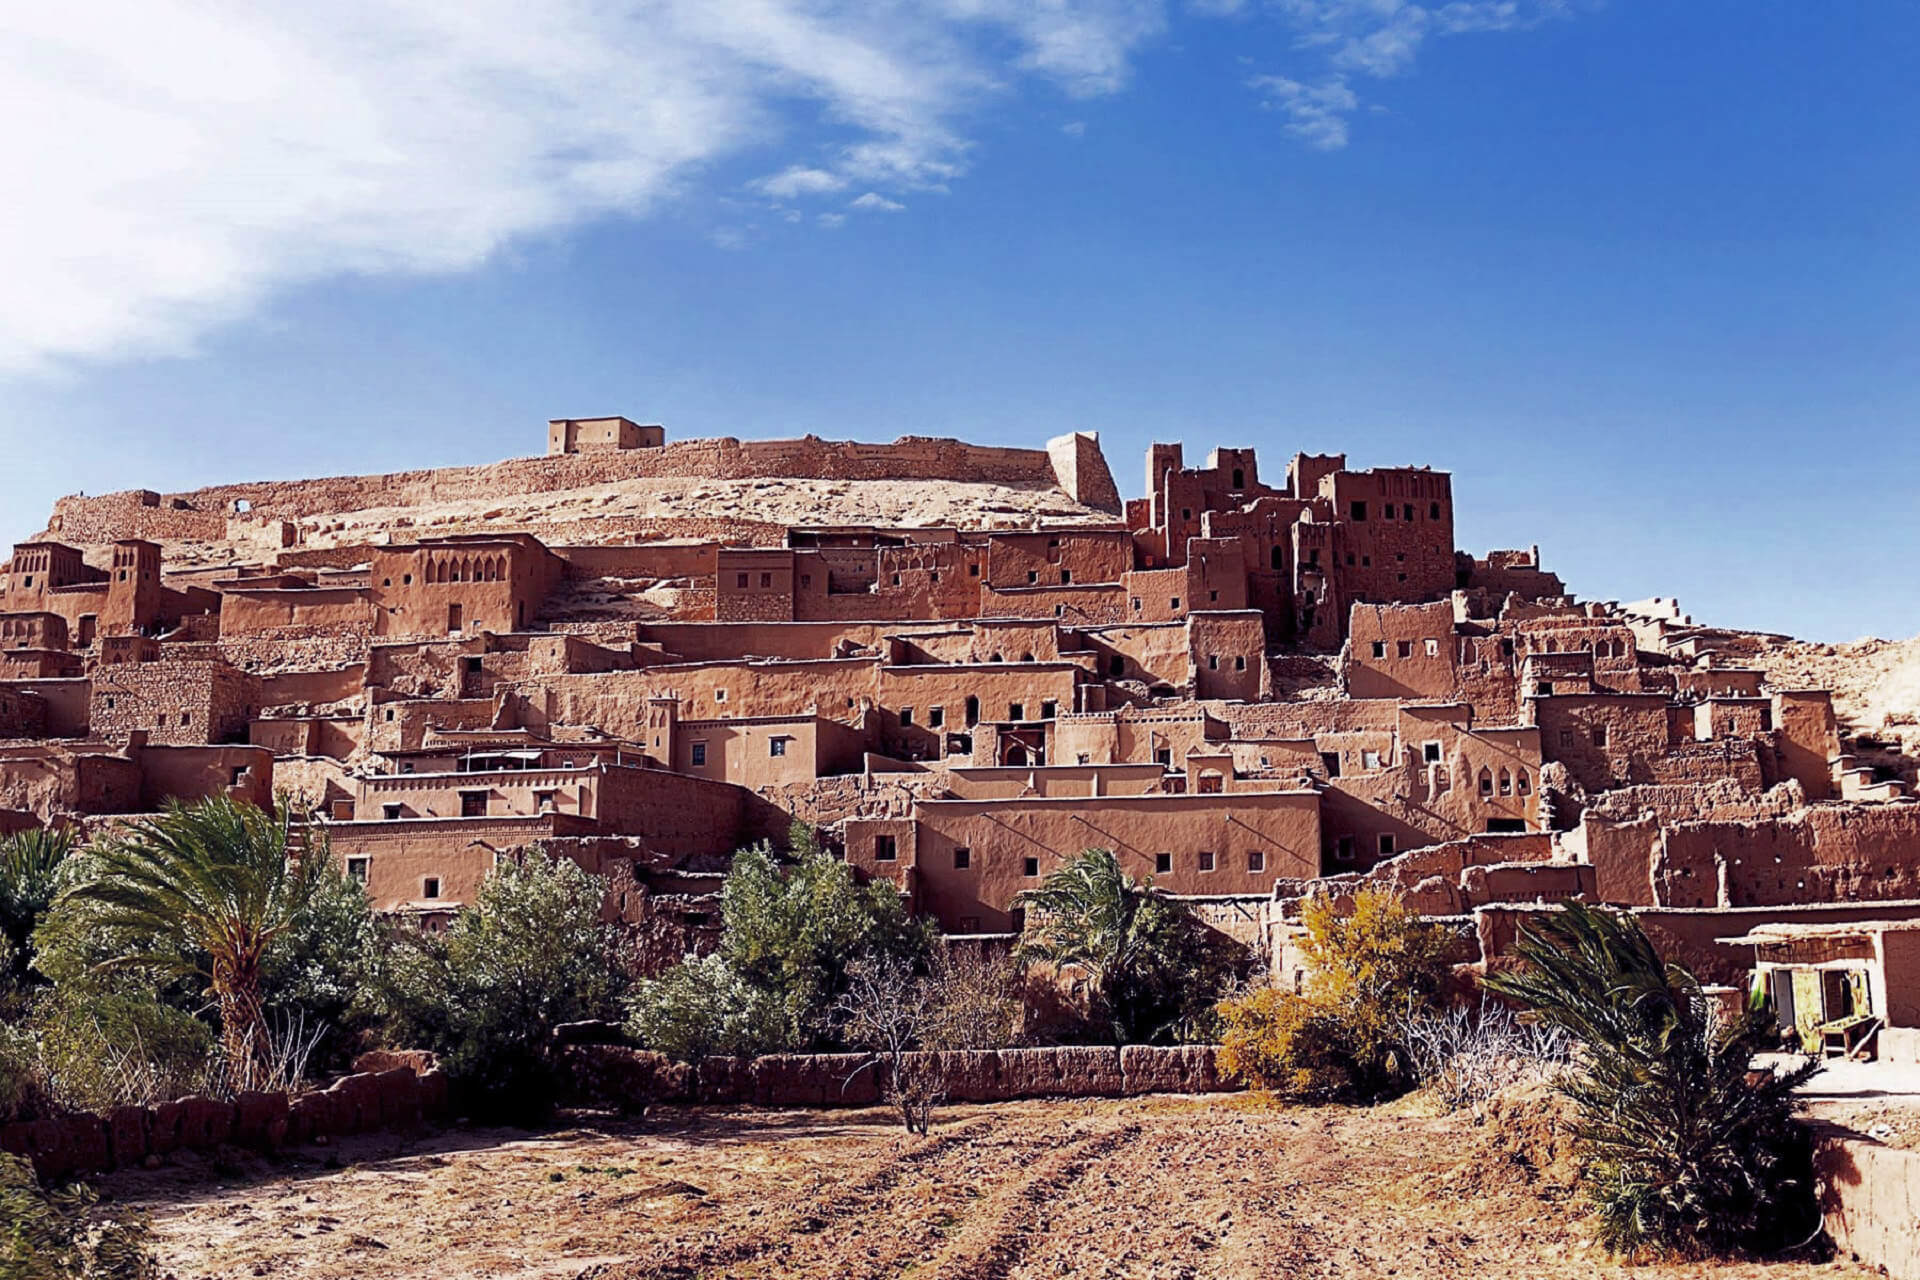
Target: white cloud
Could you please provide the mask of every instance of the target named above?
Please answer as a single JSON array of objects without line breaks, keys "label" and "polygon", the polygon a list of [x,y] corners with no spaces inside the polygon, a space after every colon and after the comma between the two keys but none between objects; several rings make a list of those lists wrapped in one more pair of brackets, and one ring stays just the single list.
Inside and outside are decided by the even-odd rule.
[{"label": "white cloud", "polygon": [[887,198],[875,192],[868,192],[850,202],[849,207],[857,210],[889,212],[898,212],[907,208],[904,204]]},{"label": "white cloud", "polygon": [[1061,132],[1070,137],[1078,139],[1085,136],[1087,126],[1084,121],[1072,121],[1061,126]]},{"label": "white cloud", "polygon": [[1282,111],[1289,117],[1286,130],[1316,149],[1333,150],[1344,147],[1350,141],[1347,115],[1359,107],[1359,99],[1342,78],[1334,78],[1317,85],[1310,85],[1284,77],[1268,75],[1255,77],[1248,84],[1262,95],[1262,107]]},{"label": "white cloud", "polygon": [[1350,135],[1348,117],[1363,105],[1350,83],[1353,75],[1390,79],[1411,67],[1429,36],[1521,29],[1569,13],[1573,0],[1460,0],[1436,6],[1401,0],[1269,0],[1269,7],[1295,30],[1297,47],[1323,60],[1325,67],[1312,83],[1282,75],[1256,75],[1247,83],[1262,95],[1262,106],[1283,111],[1289,118],[1288,131],[1317,149],[1331,150],[1346,146]]},{"label": "white cloud", "polygon": [[[969,150],[961,122],[1025,73],[1046,78],[1074,97],[1113,92],[1126,82],[1129,54],[1163,28],[1162,0],[329,0],[95,0],[85,5],[0,5],[0,100],[7,110],[0,160],[11,187],[0,217],[0,372],[52,368],[76,358],[179,352],[286,286],[348,273],[436,273],[472,269],[518,238],[551,233],[606,214],[637,215],[688,192],[706,168],[754,148],[783,145],[790,161],[754,186],[780,200],[861,188],[940,189],[963,174]],[[744,230],[711,230],[715,243],[746,244]],[[831,147],[805,141],[823,128],[837,140]]]},{"label": "white cloud", "polygon": [[797,165],[760,180],[755,185],[761,192],[779,199],[791,199],[799,196],[834,192],[844,188],[849,181],[844,177],[821,169]]}]

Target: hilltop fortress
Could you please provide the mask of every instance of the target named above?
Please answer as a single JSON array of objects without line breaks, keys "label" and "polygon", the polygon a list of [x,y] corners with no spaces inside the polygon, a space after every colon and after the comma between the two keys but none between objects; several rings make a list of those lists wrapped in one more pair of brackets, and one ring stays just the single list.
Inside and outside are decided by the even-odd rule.
[{"label": "hilltop fortress", "polygon": [[1431,914],[1475,917],[1484,960],[1496,960],[1527,909],[1570,895],[1634,907],[1708,972],[1739,968],[1721,938],[1761,923],[1920,917],[1920,811],[1900,779],[1856,763],[1824,690],[1773,687],[1751,658],[1754,638],[1697,626],[1670,602],[1580,603],[1532,551],[1457,550],[1450,476],[1422,467],[1350,470],[1343,455],[1298,455],[1266,476],[1251,449],[1217,449],[1193,467],[1177,443],[1149,448],[1143,498],[1123,503],[1095,435],[1073,432],[1028,450],[911,437],[880,446],[819,440],[667,442],[662,428],[616,417],[549,422],[544,455],[478,467],[60,499],[43,534],[13,549],[0,602],[0,827],[109,824],[177,797],[295,795],[326,823],[332,852],[385,912],[437,929],[500,859],[537,844],[612,877],[607,914],[641,929],[665,960],[712,937],[714,893],[731,849],[807,820],[865,876],[888,881],[949,934],[1017,933],[1017,893],[1084,848],[1105,847],[1280,963],[1299,898],[1371,879],[1394,883]]}]

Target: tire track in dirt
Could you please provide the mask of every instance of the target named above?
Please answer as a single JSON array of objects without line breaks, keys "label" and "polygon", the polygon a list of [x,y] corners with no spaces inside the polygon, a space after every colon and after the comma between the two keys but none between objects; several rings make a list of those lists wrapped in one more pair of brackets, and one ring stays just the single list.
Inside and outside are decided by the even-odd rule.
[{"label": "tire track in dirt", "polygon": [[1078,1140],[1042,1158],[1022,1177],[992,1194],[975,1211],[978,1217],[949,1242],[928,1274],[931,1280],[1003,1280],[1021,1260],[1030,1241],[1044,1229],[1044,1218],[1053,1199],[1084,1178],[1090,1168],[1138,1142],[1144,1133],[1138,1124],[1128,1124]]}]

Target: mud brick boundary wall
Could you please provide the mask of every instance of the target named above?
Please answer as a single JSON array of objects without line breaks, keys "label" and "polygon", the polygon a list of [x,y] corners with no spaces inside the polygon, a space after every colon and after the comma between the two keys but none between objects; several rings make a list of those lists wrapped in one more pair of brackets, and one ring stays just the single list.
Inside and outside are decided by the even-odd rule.
[{"label": "mud brick boundary wall", "polygon": [[[751,1059],[709,1058],[696,1065],[676,1062],[660,1054],[611,1044],[575,1044],[561,1050],[572,1086],[581,1099],[627,1108],[656,1104],[748,1104],[771,1107],[872,1106],[882,1101],[889,1071],[886,1063],[862,1054],[772,1055]],[[945,1099],[956,1104],[1037,1098],[1118,1097],[1153,1093],[1210,1093],[1238,1089],[1219,1075],[1214,1046],[1128,1046],[1123,1048],[1073,1047],[967,1051],[908,1055],[915,1063],[937,1065],[945,1078]]]},{"label": "mud brick boundary wall", "polygon": [[1920,1280],[1920,1151],[1890,1147],[1848,1132],[1830,1129],[1817,1133],[1815,1155],[1819,1201],[1827,1232],[1842,1256],[1851,1255],[1869,1265],[1878,1265],[1894,1280]]},{"label": "mud brick boundary wall", "polygon": [[345,1075],[325,1089],[291,1096],[283,1092],[247,1092],[230,1101],[194,1096],[149,1107],[125,1106],[101,1113],[81,1112],[0,1126],[0,1150],[29,1158],[42,1178],[59,1179],[138,1165],[150,1155],[162,1156],[179,1150],[210,1151],[227,1145],[266,1151],[320,1137],[411,1126],[445,1113],[448,1094],[446,1076],[437,1067],[418,1074],[410,1065]]}]

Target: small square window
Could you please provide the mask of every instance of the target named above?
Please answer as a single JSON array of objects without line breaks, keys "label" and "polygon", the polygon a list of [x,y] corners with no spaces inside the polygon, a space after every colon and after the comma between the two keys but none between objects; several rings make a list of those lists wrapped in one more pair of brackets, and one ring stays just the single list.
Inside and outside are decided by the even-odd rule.
[{"label": "small square window", "polygon": [[1179,597],[1171,597],[1169,603],[1169,608],[1175,611],[1179,610],[1181,606],[1181,602]]},{"label": "small square window", "polygon": [[937,728],[942,727],[944,720],[944,709],[941,705],[929,708],[927,715],[927,723],[929,728]]},{"label": "small square window", "polygon": [[811,575],[804,573],[800,575],[800,583],[803,588],[807,588],[811,586]]},{"label": "small square window", "polygon": [[970,577],[978,577],[980,573],[980,567],[978,563],[970,563],[968,567],[968,573]]},{"label": "small square window", "polygon": [[1430,504],[1429,515],[1430,519],[1437,520],[1441,518],[1441,511],[1440,504],[1436,502]]},{"label": "small square window", "polygon": [[1592,729],[1592,737],[1593,745],[1597,747],[1607,747],[1608,738],[1607,727],[1603,724],[1595,724]]},{"label": "small square window", "polygon": [[1236,655],[1234,662],[1234,670],[1243,672],[1246,668],[1246,659],[1244,655]]},{"label": "small square window", "polygon": [[1025,717],[1024,704],[1018,703],[1009,703],[1008,719],[1011,721],[1024,721]]},{"label": "small square window", "polygon": [[1023,877],[1032,878],[1039,876],[1039,861],[1037,857],[1030,856],[1023,858]]},{"label": "small square window", "polygon": [[1336,838],[1334,856],[1337,861],[1344,862],[1352,862],[1354,855],[1354,838],[1349,835],[1343,835]]},{"label": "small square window", "polygon": [[891,578],[892,585],[899,586],[902,584],[902,576],[898,573],[894,573]]},{"label": "small square window", "polygon": [[1395,851],[1395,837],[1390,834],[1381,834],[1378,838],[1378,846],[1379,854],[1384,857],[1393,855]]},{"label": "small square window", "polygon": [[1071,569],[1062,569],[1060,572],[1060,582],[1063,584],[1071,584],[1073,580]]},{"label": "small square window", "polygon": [[1029,571],[1027,575],[1027,580],[1029,584],[1037,584],[1038,578],[1038,571]]},{"label": "small square window", "polygon": [[1438,741],[1428,741],[1423,743],[1423,761],[1427,763],[1439,763],[1442,758],[1442,744]]},{"label": "small square window", "polygon": [[748,574],[739,572],[736,576],[736,587],[739,589],[745,589],[748,585]]},{"label": "small square window", "polygon": [[1352,501],[1350,505],[1350,519],[1356,522],[1364,522],[1367,518],[1367,504],[1363,501]]},{"label": "small square window", "polygon": [[1412,657],[1412,642],[1408,640],[1402,640],[1397,642],[1397,656],[1402,659],[1406,659]]},{"label": "small square window", "polygon": [[348,878],[363,886],[367,885],[370,875],[370,857],[364,856],[351,856],[346,859],[346,873]]},{"label": "small square window", "polygon": [[787,753],[787,747],[791,739],[784,736],[769,738],[769,753],[771,757],[784,757]]},{"label": "small square window", "polygon": [[1371,646],[1372,652],[1372,656],[1376,659],[1385,659],[1387,647],[1385,641],[1374,641]]},{"label": "small square window", "polygon": [[1425,649],[1425,656],[1430,657],[1438,657],[1438,640],[1433,638],[1429,638],[1424,641]]},{"label": "small square window", "polygon": [[691,765],[696,766],[705,766],[707,758],[707,744],[703,742],[693,742],[691,746]]},{"label": "small square window", "polygon": [[1055,719],[1057,712],[1057,704],[1052,700],[1042,700],[1040,718],[1044,720]]},{"label": "small square window", "polygon": [[424,877],[422,887],[422,898],[431,900],[441,898],[441,880],[437,877]]},{"label": "small square window", "polygon": [[1170,852],[1161,852],[1155,854],[1155,874],[1169,874],[1172,869],[1172,856]]},{"label": "small square window", "polygon": [[[770,589],[773,585],[773,575],[769,572],[762,572],[759,578],[759,584],[762,589]],[[898,582],[897,574],[894,581]]]},{"label": "small square window", "polygon": [[382,809],[383,820],[392,821],[401,820],[403,806],[399,804],[383,804]]},{"label": "small square window", "polygon": [[1252,850],[1247,853],[1247,868],[1249,872],[1262,872],[1265,868],[1265,855],[1263,850]]},{"label": "small square window", "polygon": [[1216,671],[1219,669],[1219,659],[1218,655],[1208,655],[1208,669]]},{"label": "small square window", "polygon": [[899,709],[899,721],[902,727],[912,727],[914,722],[914,708],[910,706],[906,706]]},{"label": "small square window", "polygon": [[1213,851],[1199,851],[1196,858],[1198,870],[1202,872],[1212,872],[1215,868],[1215,856]]},{"label": "small square window", "polygon": [[727,701],[727,690],[723,688],[717,688],[714,692],[714,701],[717,703],[723,703]]},{"label": "small square window", "polygon": [[955,869],[968,869],[970,865],[970,848],[962,846],[953,848],[953,864]]},{"label": "small square window", "polygon": [[874,838],[874,857],[876,861],[897,861],[897,852],[896,837],[889,835],[879,835]]},{"label": "small square window", "polygon": [[1381,765],[1381,754],[1375,750],[1362,750],[1362,767],[1369,770],[1378,769]]}]

